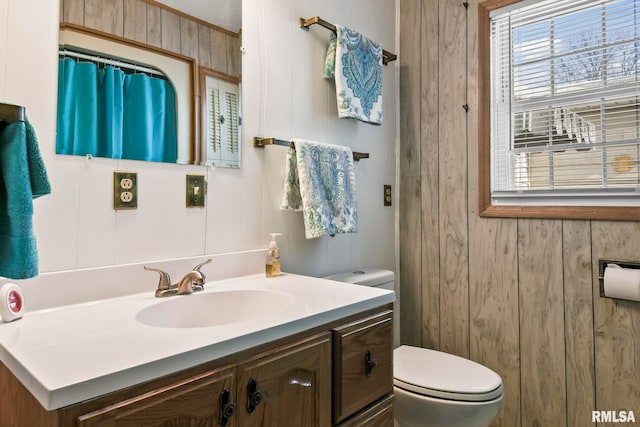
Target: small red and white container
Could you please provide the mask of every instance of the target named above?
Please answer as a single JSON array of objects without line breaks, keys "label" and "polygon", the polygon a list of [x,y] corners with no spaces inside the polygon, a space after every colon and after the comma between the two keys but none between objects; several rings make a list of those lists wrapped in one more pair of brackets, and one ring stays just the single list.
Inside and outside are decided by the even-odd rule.
[{"label": "small red and white container", "polygon": [[5,323],[13,321],[21,318],[25,308],[23,291],[18,285],[11,283],[7,283],[0,288],[0,320]]}]

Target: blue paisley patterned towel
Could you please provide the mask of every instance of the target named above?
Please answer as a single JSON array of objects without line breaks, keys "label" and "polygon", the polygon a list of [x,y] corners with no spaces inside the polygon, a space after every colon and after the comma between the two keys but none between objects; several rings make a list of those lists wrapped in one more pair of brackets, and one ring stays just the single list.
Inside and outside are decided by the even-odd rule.
[{"label": "blue paisley patterned towel", "polygon": [[330,41],[325,62],[324,78],[328,79],[335,78],[338,112],[340,118],[352,118],[374,124],[381,124],[383,119],[382,100],[382,47],[377,43],[348,28],[336,24],[337,34],[330,33]]},{"label": "blue paisley patterned towel", "polygon": [[357,231],[357,214],[355,194],[355,182],[352,151],[346,147],[319,143],[311,141],[294,140],[295,148],[290,148],[287,157],[286,172],[283,197],[281,209],[289,209],[302,210],[305,227],[305,234],[307,239],[319,237],[325,234],[352,233]]}]

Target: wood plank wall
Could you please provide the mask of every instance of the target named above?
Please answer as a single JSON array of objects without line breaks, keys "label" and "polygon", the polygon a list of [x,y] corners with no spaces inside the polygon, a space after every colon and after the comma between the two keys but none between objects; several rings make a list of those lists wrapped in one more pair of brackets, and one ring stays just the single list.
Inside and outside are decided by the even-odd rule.
[{"label": "wood plank wall", "polygon": [[595,425],[591,419],[591,410],[633,410],[640,426],[640,304],[598,297],[598,259],[640,259],[640,222],[512,219],[487,219],[477,216],[478,100],[477,39],[478,19],[478,0],[471,0],[466,11],[462,0],[400,0],[400,255],[401,343],[437,349],[467,357],[490,367],[501,375],[505,388],[504,402],[493,426],[516,427],[521,426],[578,427]]},{"label": "wood plank wall", "polygon": [[238,33],[225,30],[167,8],[151,0],[61,0],[60,22],[78,25],[168,50],[188,57],[195,58],[198,65],[235,77],[240,77],[241,67],[240,37]]}]

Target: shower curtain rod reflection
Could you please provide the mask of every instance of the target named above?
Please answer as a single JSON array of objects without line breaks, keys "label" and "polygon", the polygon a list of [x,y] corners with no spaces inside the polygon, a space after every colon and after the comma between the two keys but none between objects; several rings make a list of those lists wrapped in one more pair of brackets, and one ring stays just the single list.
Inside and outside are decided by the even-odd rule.
[{"label": "shower curtain rod reflection", "polygon": [[[336,33],[337,29],[335,25],[328,22],[317,16],[308,19],[300,18],[300,27],[306,30],[309,30],[309,27],[314,24],[317,24]],[[397,55],[387,51],[383,50],[383,63],[385,66],[389,62],[393,61],[397,59]]]},{"label": "shower curtain rod reflection", "polygon": [[[295,148],[293,141],[289,141],[281,140],[273,138],[266,138],[254,137],[254,148],[263,148],[268,145],[277,145]],[[354,161],[358,161],[361,159],[366,159],[370,157],[369,153],[356,152],[352,152]]]},{"label": "shower curtain rod reflection", "polygon": [[59,49],[59,56],[74,57],[80,59],[84,59],[96,63],[104,64],[126,69],[137,71],[156,76],[165,77],[163,73],[157,70],[132,63],[117,60],[96,55],[79,52],[65,48]]}]

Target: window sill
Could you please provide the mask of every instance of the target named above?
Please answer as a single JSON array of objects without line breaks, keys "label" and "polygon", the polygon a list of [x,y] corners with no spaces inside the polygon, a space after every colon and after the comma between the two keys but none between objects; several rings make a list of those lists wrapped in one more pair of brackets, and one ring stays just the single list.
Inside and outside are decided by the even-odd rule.
[{"label": "window sill", "polygon": [[496,218],[532,218],[553,219],[608,220],[635,221],[640,220],[640,207],[622,207],[600,206],[503,206],[487,205],[480,204],[479,217]]}]

